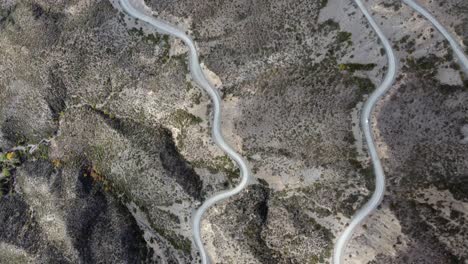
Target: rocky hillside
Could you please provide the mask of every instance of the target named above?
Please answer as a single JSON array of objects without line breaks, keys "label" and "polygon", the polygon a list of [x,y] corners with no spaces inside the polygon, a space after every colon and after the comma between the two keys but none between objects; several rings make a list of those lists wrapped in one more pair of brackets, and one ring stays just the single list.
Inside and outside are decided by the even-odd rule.
[{"label": "rocky hillside", "polygon": [[[199,263],[198,253],[191,240],[191,213],[204,199],[215,192],[232,187],[238,180],[238,169],[210,139],[210,103],[207,96],[191,81],[187,66],[186,51],[180,40],[161,35],[121,12],[117,1],[95,0],[54,1],[36,0],[0,0],[0,226],[0,263]],[[352,1],[326,0],[304,1],[232,1],[144,0],[157,16],[184,29],[192,35],[199,48],[204,70],[223,95],[223,132],[228,140],[248,161],[256,180],[239,195],[210,209],[202,224],[202,235],[214,263],[329,263],[334,241],[354,213],[367,199],[373,188],[373,176],[359,127],[359,109],[386,72],[385,54],[376,37]],[[366,4],[393,44],[399,60],[400,73],[390,92],[377,107],[374,120],[376,139],[387,177],[387,193],[380,208],[358,231],[350,243],[345,263],[464,263],[468,258],[468,229],[465,223],[468,219],[468,118],[468,76],[462,72],[444,38],[423,18],[397,0],[372,0]],[[462,0],[452,0],[440,3],[421,1],[464,45],[468,45],[468,4]]]}]

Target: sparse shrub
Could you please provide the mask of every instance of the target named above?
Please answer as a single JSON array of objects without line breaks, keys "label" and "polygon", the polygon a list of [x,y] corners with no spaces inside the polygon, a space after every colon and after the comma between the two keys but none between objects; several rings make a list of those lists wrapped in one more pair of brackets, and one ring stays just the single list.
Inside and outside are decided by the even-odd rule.
[{"label": "sparse shrub", "polygon": [[340,71],[344,71],[345,70],[350,72],[361,71],[368,71],[373,70],[376,66],[376,64],[372,63],[368,64],[352,63],[347,63],[345,64],[339,64],[339,69]]},{"label": "sparse shrub", "polygon": [[337,41],[340,43],[347,42],[351,42],[351,38],[352,34],[350,32],[340,31],[337,34]]}]

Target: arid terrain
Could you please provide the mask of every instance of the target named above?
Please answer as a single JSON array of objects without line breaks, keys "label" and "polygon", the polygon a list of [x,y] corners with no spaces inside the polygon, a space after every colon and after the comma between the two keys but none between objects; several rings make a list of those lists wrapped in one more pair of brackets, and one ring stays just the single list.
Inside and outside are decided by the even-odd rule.
[{"label": "arid terrain", "polygon": [[[161,34],[124,13],[116,0],[0,0],[0,263],[200,263],[198,252],[192,241],[191,218],[195,209],[212,194],[233,187],[239,180],[238,168],[214,143],[211,137],[211,104],[209,98],[190,78],[186,49],[180,40]],[[222,129],[227,141],[246,159],[254,177],[242,193],[210,209],[202,222],[202,237],[214,263],[330,263],[334,243],[356,210],[364,204],[374,189],[374,176],[359,124],[359,113],[365,99],[381,81],[387,69],[387,60],[378,39],[353,1],[329,0],[233,1],[145,0],[153,15],[185,30],[195,41],[205,73],[222,95]],[[349,244],[345,263],[468,263],[468,76],[458,64],[448,43],[426,19],[398,0],[368,0],[365,4],[393,45],[398,61],[398,75],[394,84],[375,109],[373,124],[378,149],[387,178],[387,190],[382,204],[357,232]],[[450,31],[468,54],[468,2],[463,0],[434,1],[418,0]]]}]

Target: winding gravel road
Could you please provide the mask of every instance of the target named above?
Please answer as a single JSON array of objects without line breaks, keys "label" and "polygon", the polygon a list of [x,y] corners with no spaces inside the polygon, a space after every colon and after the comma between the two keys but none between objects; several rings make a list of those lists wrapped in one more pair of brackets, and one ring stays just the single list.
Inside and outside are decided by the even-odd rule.
[{"label": "winding gravel road", "polygon": [[333,258],[333,262],[336,264],[342,263],[346,247],[356,227],[360,225],[364,219],[370,215],[381,202],[385,191],[385,177],[381,163],[375,146],[370,121],[371,114],[374,107],[377,102],[387,91],[391,87],[396,75],[396,59],[390,43],[365,7],[361,0],[354,0],[380,39],[385,49],[388,62],[388,71],[382,83],[369,97],[365,103],[361,115],[361,124],[370,155],[376,179],[375,180],[375,190],[369,201],[359,210],[355,214],[352,218],[348,226],[339,237],[334,247]]},{"label": "winding gravel road", "polygon": [[[221,131],[221,99],[217,91],[209,82],[201,69],[196,48],[192,39],[181,30],[149,15],[144,14],[130,3],[133,0],[119,0],[123,10],[131,16],[147,23],[154,27],[159,32],[179,38],[187,45],[189,52],[189,66],[192,77],[196,83],[208,93],[213,103],[214,114],[212,128],[212,135],[216,144],[236,162],[240,169],[241,175],[241,182],[233,189],[216,194],[205,201],[193,215],[193,233],[195,244],[199,248],[202,264],[211,262],[201,240],[200,229],[201,219],[206,210],[218,202],[239,193],[248,183],[250,176],[249,170],[243,158],[224,141]],[[365,218],[369,216],[381,202],[385,191],[385,176],[375,145],[370,122],[371,114],[377,102],[390,88],[395,78],[397,68],[395,55],[388,40],[360,0],[354,0],[380,39],[385,49],[388,62],[388,70],[382,83],[369,97],[365,103],[361,115],[361,124],[369,151],[375,175],[375,190],[369,201],[355,214],[348,225],[335,244],[333,256],[333,263],[338,264],[342,263],[346,247],[355,230]],[[459,45],[442,25],[427,11],[412,0],[402,0],[408,5],[428,19],[444,36],[450,43],[461,65],[468,71],[468,59]]]},{"label": "winding gravel road", "polygon": [[450,44],[456,55],[458,59],[460,64],[464,67],[464,71],[468,73],[468,59],[467,57],[458,43],[446,29],[437,21],[435,17],[431,15],[428,11],[414,1],[412,0],[404,0],[402,1],[428,19],[436,28],[447,40]]},{"label": "winding gravel road", "polygon": [[183,31],[165,22],[143,13],[132,5],[131,0],[119,0],[123,10],[131,16],[147,23],[154,27],[157,31],[180,39],[187,45],[189,52],[189,67],[193,80],[208,93],[212,101],[214,114],[212,125],[212,137],[216,144],[232,159],[236,162],[240,170],[241,181],[235,188],[221,192],[209,198],[198,208],[193,217],[193,225],[192,223],[194,241],[200,252],[202,263],[210,263],[210,260],[204,247],[201,239],[200,230],[200,225],[202,217],[208,208],[212,206],[216,203],[237,194],[244,189],[248,182],[250,177],[250,171],[244,159],[231,147],[226,143],[222,135],[221,128],[221,99],[217,91],[209,82],[203,72],[200,65],[196,48],[192,39]]},{"label": "winding gravel road", "polygon": [[[371,214],[380,203],[383,197],[385,189],[385,178],[379,157],[378,157],[374,142],[370,125],[370,115],[377,101],[382,97],[392,84],[396,74],[396,60],[393,51],[389,42],[381,30],[366,9],[361,0],[354,0],[357,4],[377,34],[384,46],[387,55],[389,68],[384,80],[378,89],[374,91],[366,102],[362,111],[361,118],[361,125],[364,132],[366,141],[368,146],[376,177],[375,191],[370,199],[352,218],[348,226],[338,239],[334,247],[333,262],[336,264],[342,263],[347,244],[352,236],[355,229],[365,218]],[[451,35],[428,11],[412,0],[401,0],[405,3],[428,19],[449,42],[464,70],[468,73],[468,59],[461,48],[458,43]]]}]

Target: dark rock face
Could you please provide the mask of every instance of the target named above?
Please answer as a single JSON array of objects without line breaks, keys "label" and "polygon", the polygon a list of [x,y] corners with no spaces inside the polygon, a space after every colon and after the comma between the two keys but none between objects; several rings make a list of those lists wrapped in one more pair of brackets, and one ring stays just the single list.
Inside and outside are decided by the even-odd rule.
[{"label": "dark rock face", "polygon": [[31,210],[24,200],[19,196],[5,196],[1,198],[1,221],[0,223],[2,232],[1,233],[1,237],[2,241],[19,246],[32,253],[38,252],[41,242],[39,227],[33,217]]},{"label": "dark rock face", "polygon": [[[101,188],[93,183],[82,179],[83,175],[77,176],[76,185],[68,187],[58,181],[63,171],[57,170],[48,162],[38,160],[25,163],[17,172],[18,182],[18,193],[3,196],[0,205],[2,210],[0,214],[2,228],[1,241],[25,251],[39,263],[145,263],[151,259],[150,252],[134,219],[124,206],[112,196],[105,194]],[[55,217],[60,215],[64,217],[66,234],[60,238],[62,242],[67,240],[71,241],[72,248],[64,247],[60,241],[53,238],[54,225],[50,226],[44,225],[43,218],[45,214]],[[40,190],[35,188],[43,184],[52,191],[50,197],[56,206],[52,209],[45,205],[50,201],[45,201],[40,194]],[[46,207],[47,211],[43,211]]]},{"label": "dark rock face", "polygon": [[92,180],[86,179],[91,177],[79,174],[76,188],[77,192],[77,198],[70,202],[66,212],[67,229],[75,247],[78,250],[80,262],[85,263],[98,263],[102,262],[111,263],[121,262],[128,263],[143,263],[149,260],[149,250],[143,238],[143,234],[133,218],[126,208],[119,202],[115,200],[112,196],[106,195],[100,187],[96,188]]},{"label": "dark rock face", "polygon": [[65,102],[67,99],[67,89],[61,77],[61,72],[58,65],[50,70],[49,77],[50,89],[47,89],[46,96],[45,94],[45,99],[53,115],[54,119],[58,119],[61,112],[65,110],[66,106]]}]

